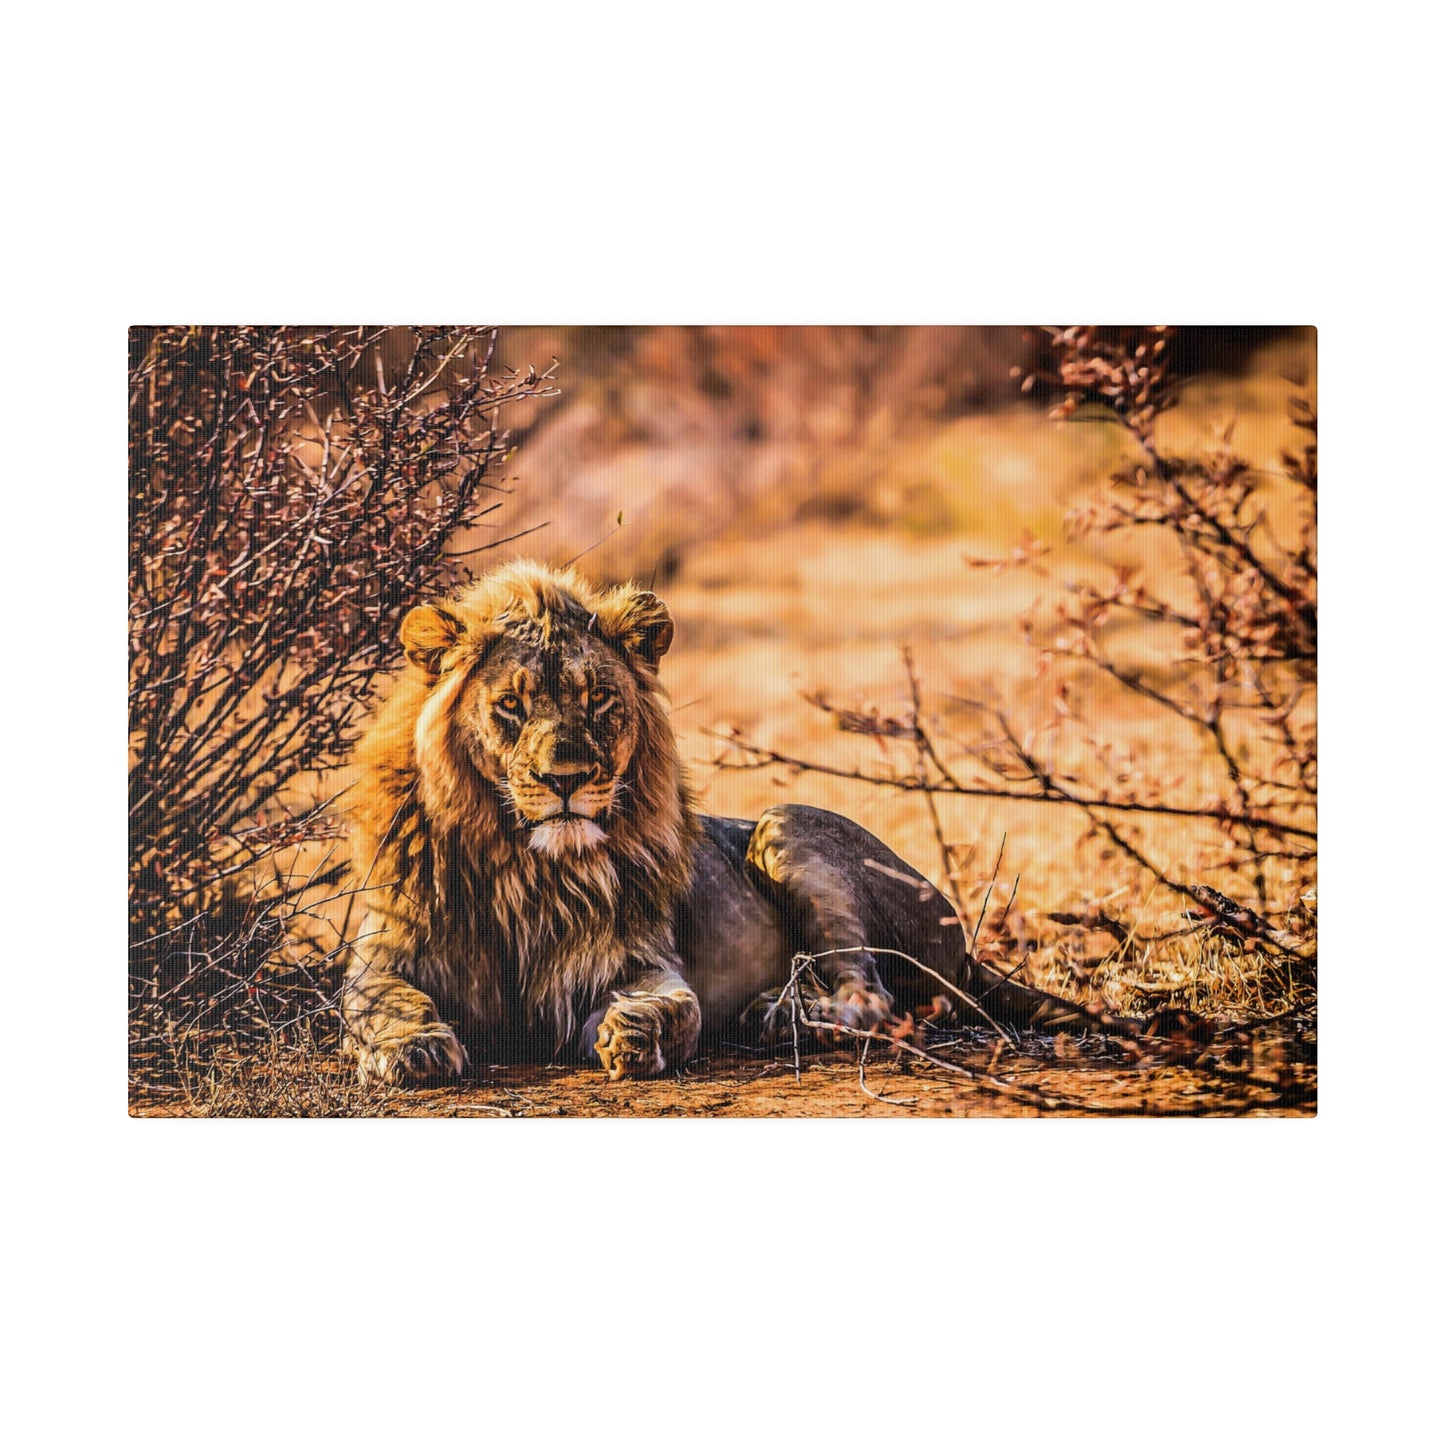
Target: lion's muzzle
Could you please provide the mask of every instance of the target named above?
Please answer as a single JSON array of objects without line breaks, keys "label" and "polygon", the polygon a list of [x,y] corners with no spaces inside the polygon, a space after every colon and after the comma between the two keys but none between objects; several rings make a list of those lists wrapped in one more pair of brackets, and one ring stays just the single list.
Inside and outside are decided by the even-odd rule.
[{"label": "lion's muzzle", "polygon": [[603,820],[612,801],[613,781],[604,778],[600,766],[593,764],[587,767],[545,771],[529,770],[525,789],[514,788],[514,795],[520,805],[521,821],[528,831],[530,848],[549,855],[585,851],[600,844],[605,838]]}]

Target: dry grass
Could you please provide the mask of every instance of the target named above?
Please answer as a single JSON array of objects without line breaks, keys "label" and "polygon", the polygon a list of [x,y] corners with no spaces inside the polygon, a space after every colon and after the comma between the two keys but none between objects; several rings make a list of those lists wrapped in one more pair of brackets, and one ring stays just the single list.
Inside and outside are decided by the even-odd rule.
[{"label": "dry grass", "polygon": [[198,1117],[374,1117],[384,1114],[394,1091],[381,1084],[362,1085],[348,1062],[340,1055],[335,1027],[294,1026],[253,1032],[227,1043],[214,1041],[204,1055],[180,1054],[167,1082],[156,1079],[139,1080],[132,1094],[132,1114]]}]

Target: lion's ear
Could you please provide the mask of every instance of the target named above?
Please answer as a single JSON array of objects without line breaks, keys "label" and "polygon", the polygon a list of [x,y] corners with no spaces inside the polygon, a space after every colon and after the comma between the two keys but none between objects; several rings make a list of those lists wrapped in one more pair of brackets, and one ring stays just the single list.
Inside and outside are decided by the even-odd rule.
[{"label": "lion's ear", "polygon": [[443,658],[466,632],[466,626],[457,616],[434,604],[423,604],[412,609],[402,622],[400,635],[407,659],[424,672],[432,676],[438,676],[443,669]]},{"label": "lion's ear", "polygon": [[670,647],[674,636],[674,624],[666,606],[651,592],[634,590],[630,587],[621,589],[605,598],[598,608],[597,617],[603,634],[653,670]]}]

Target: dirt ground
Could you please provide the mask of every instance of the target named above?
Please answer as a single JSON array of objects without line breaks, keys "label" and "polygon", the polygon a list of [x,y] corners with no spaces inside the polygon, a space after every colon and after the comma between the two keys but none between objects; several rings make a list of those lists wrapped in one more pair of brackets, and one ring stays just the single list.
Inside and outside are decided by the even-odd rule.
[{"label": "dirt ground", "polygon": [[1014,1061],[988,1074],[989,1054],[970,1061],[978,1071],[975,1081],[955,1079],[924,1067],[906,1072],[894,1063],[865,1070],[861,1087],[857,1061],[837,1056],[807,1062],[797,1076],[790,1060],[701,1059],[680,1079],[611,1085],[593,1071],[537,1068],[495,1068],[469,1089],[434,1091],[426,1100],[396,1101],[395,1113],[492,1117],[897,1117],[901,1114],[966,1117],[1080,1116],[1099,1113],[1133,1116],[1312,1116],[1315,1112],[1313,1067],[1286,1085],[1226,1081],[1177,1066],[1141,1074],[1125,1066],[1088,1068]]},{"label": "dirt ground", "polygon": [[[932,1047],[933,1061],[917,1061],[870,1042],[868,1058],[859,1050],[761,1058],[720,1045],[705,1049],[676,1077],[610,1084],[599,1070],[568,1065],[483,1065],[453,1087],[429,1089],[358,1088],[341,1060],[310,1061],[309,1068],[324,1072],[339,1114],[374,1117],[543,1118],[610,1117],[766,1118],[963,1117],[1314,1117],[1317,1075],[1312,1025],[1283,1023],[1241,1034],[1235,1044],[1222,1041],[1203,1055],[1171,1061],[1168,1049],[1140,1061],[1127,1046],[1097,1037],[1030,1038],[1013,1045],[975,1038]],[[215,1112],[200,1096],[149,1094],[131,1106],[136,1117],[188,1117]],[[262,1085],[274,1100],[287,1097],[273,1076]],[[314,1096],[296,1112],[316,1112]]]}]

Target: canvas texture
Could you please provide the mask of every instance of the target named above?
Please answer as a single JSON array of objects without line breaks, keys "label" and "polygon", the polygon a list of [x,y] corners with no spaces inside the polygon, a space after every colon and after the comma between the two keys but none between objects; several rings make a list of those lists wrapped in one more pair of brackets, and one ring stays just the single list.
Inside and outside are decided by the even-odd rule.
[{"label": "canvas texture", "polygon": [[130,1111],[138,1117],[640,1117],[1310,1116],[1316,1111],[1316,333],[1302,327],[1020,326],[139,326],[130,331]]}]

